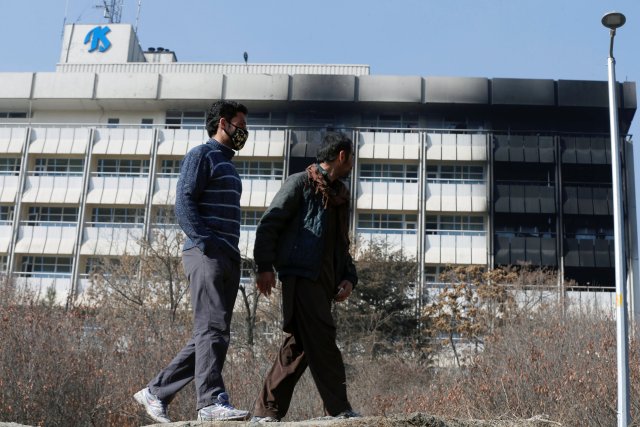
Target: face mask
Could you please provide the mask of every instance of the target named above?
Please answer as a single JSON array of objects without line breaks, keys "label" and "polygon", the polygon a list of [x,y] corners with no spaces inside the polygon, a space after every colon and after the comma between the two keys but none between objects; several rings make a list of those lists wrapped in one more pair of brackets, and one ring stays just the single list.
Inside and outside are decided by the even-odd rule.
[{"label": "face mask", "polygon": [[235,131],[231,134],[224,128],[225,133],[229,136],[234,149],[237,151],[241,150],[244,146],[248,138],[249,132],[245,129],[236,126],[231,123],[228,123],[235,127]]}]

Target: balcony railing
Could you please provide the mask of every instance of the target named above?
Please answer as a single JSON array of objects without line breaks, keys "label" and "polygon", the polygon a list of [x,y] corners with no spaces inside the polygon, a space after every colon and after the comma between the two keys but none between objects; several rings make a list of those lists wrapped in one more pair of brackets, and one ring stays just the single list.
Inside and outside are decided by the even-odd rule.
[{"label": "balcony railing", "polygon": [[15,272],[14,275],[21,278],[62,278],[66,279],[71,278],[71,271],[67,272],[54,272],[40,271],[36,271],[26,272],[22,271],[20,272]]},{"label": "balcony railing", "polygon": [[487,183],[485,179],[449,178],[427,178],[427,183],[440,184],[479,184],[483,185]]},{"label": "balcony railing", "polygon": [[47,221],[39,220],[25,220],[20,222],[20,226],[46,227],[74,227],[78,226],[77,221],[59,221],[51,220]]},{"label": "balcony railing", "polygon": [[410,235],[415,235],[418,231],[415,229],[404,229],[382,228],[372,228],[358,227],[356,230],[357,233],[385,234]]},{"label": "balcony railing", "polygon": [[83,171],[28,171],[29,176],[65,176],[63,177],[72,176],[81,176],[83,175]]},{"label": "balcony railing", "polygon": [[465,236],[485,236],[487,231],[481,230],[454,230],[432,229],[426,229],[425,232],[428,235],[442,235]]},{"label": "balcony railing", "polygon": [[124,178],[122,177],[136,178],[141,177],[146,178],[150,175],[148,171],[146,172],[91,172],[91,177],[107,177]]},{"label": "balcony railing", "polygon": [[102,228],[143,228],[144,224],[142,223],[137,223],[103,222],[98,222],[92,221],[85,224],[89,227]]}]

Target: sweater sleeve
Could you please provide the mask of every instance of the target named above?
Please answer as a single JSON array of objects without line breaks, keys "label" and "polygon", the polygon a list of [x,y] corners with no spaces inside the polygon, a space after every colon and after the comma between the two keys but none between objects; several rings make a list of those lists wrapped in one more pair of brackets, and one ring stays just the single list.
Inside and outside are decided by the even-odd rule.
[{"label": "sweater sleeve", "polygon": [[212,239],[212,233],[201,216],[198,209],[198,202],[211,174],[212,166],[207,155],[207,147],[203,146],[201,149],[195,149],[188,152],[183,161],[179,178],[176,189],[176,201],[175,210],[177,219],[180,226],[186,235],[193,241],[202,241],[205,247],[199,248],[204,251]]},{"label": "sweater sleeve", "polygon": [[299,208],[301,199],[303,195],[303,180],[298,176],[293,175],[287,179],[275,196],[270,206],[262,217],[257,227],[254,248],[254,258],[258,272],[273,271],[273,267],[276,259],[277,250],[279,238],[285,228],[296,214]]}]

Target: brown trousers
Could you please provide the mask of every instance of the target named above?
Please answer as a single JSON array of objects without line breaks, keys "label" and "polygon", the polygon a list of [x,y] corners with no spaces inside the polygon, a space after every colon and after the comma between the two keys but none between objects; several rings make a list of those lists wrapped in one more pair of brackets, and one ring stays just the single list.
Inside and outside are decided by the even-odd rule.
[{"label": "brown trousers", "polygon": [[280,419],[285,416],[289,408],[295,385],[308,366],[328,414],[335,415],[352,408],[347,398],[345,369],[340,351],[336,344],[336,329],[331,313],[331,301],[329,297],[334,291],[326,289],[320,284],[300,277],[284,277],[283,282],[283,296],[284,330],[289,333],[286,337],[272,366],[265,379],[263,387],[254,407],[254,415],[263,417],[268,416]]}]

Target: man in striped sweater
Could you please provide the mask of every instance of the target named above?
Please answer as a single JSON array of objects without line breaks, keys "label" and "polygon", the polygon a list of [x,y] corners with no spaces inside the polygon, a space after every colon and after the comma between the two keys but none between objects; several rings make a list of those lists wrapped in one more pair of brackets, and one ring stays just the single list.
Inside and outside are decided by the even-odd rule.
[{"label": "man in striped sweater", "polygon": [[248,412],[235,409],[231,404],[221,375],[230,339],[230,323],[240,281],[240,253],[238,247],[241,215],[240,206],[242,184],[232,160],[236,150],[241,150],[248,137],[246,118],[248,112],[245,106],[232,101],[218,101],[212,105],[207,115],[206,128],[210,139],[205,143],[189,151],[183,161],[176,191],[176,214],[179,224],[187,237],[183,250],[183,265],[190,284],[194,321],[194,335],[173,360],[147,386],[134,395],[135,400],[143,406],[150,417],[158,422],[171,422],[167,416],[167,406],[179,390],[194,379],[196,385],[198,420],[240,420],[248,417]]}]

